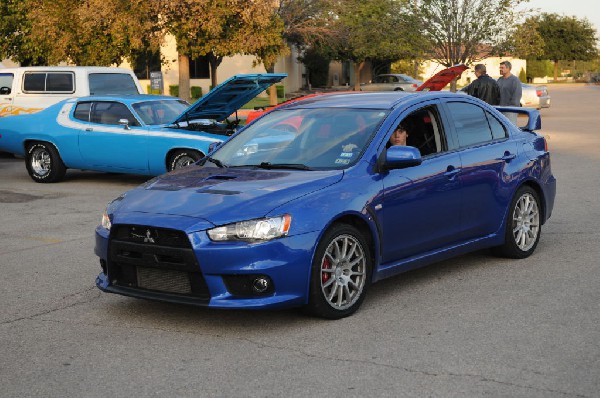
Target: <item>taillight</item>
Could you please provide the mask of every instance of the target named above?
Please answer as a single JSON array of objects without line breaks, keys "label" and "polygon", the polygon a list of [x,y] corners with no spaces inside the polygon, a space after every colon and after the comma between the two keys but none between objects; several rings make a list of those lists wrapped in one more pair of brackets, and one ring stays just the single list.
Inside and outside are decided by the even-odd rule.
[{"label": "taillight", "polygon": [[539,98],[540,97],[543,95],[543,90],[539,89],[536,89],[536,94]]},{"label": "taillight", "polygon": [[413,88],[417,88],[419,86],[417,84],[413,83],[412,86]]}]

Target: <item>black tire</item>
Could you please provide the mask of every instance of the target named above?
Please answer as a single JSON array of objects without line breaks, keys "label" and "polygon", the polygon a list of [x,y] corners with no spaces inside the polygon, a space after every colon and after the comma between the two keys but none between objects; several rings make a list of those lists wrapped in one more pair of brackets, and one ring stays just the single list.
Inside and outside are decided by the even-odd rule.
[{"label": "black tire", "polygon": [[393,91],[403,91],[405,90],[401,88],[397,88]]},{"label": "black tire", "polygon": [[167,171],[170,171],[185,167],[189,165],[194,163],[203,157],[203,155],[197,151],[186,149],[184,150],[178,150],[173,152],[170,156],[167,162]]},{"label": "black tire", "polygon": [[521,186],[517,191],[511,203],[507,217],[505,232],[505,243],[502,245],[493,249],[494,254],[504,257],[520,259],[530,256],[534,251],[539,241],[541,233],[541,211],[539,197],[536,191],[528,186]]},{"label": "black tire", "polygon": [[42,183],[52,183],[61,181],[64,177],[66,172],[66,168],[55,147],[51,144],[44,142],[36,142],[28,146],[26,157],[26,167],[30,176],[35,182]]},{"label": "black tire", "polygon": [[309,302],[305,309],[310,314],[329,319],[339,319],[350,315],[357,311],[364,299],[371,281],[372,260],[369,247],[363,235],[355,227],[345,224],[337,224],[327,231],[317,246],[312,266],[309,295]]}]

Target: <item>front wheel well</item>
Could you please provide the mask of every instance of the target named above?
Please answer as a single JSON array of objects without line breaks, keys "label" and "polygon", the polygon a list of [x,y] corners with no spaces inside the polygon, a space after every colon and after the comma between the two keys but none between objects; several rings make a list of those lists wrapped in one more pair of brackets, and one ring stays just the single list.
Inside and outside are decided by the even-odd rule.
[{"label": "front wheel well", "polygon": [[[369,247],[369,251],[371,256],[372,264],[376,264],[375,259],[376,254],[374,239],[372,232],[367,222],[361,218],[355,215],[346,215],[337,219],[331,224],[329,228],[336,224],[345,224],[350,225],[356,228],[360,232],[367,242]],[[372,273],[375,268],[373,265]]]},{"label": "front wheel well", "polygon": [[197,149],[191,148],[174,148],[170,150],[169,150],[166,155],[164,161],[165,161],[165,165],[167,169],[168,170],[173,157],[176,154],[183,151],[187,151],[192,152],[198,155],[199,159],[203,158],[205,155],[202,151]]},{"label": "front wheel well", "polygon": [[60,154],[60,152],[57,147],[53,142],[37,139],[28,139],[23,142],[23,145],[24,153],[27,153],[27,151],[30,146],[38,143],[52,145],[56,151]]}]

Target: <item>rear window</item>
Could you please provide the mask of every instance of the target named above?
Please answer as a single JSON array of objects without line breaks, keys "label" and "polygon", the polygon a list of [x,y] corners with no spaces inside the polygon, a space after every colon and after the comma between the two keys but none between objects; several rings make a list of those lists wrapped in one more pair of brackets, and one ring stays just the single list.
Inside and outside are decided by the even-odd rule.
[{"label": "rear window", "polygon": [[132,76],[124,73],[94,73],[89,75],[89,81],[90,95],[102,95],[113,94],[117,95],[140,94]]},{"label": "rear window", "polygon": [[27,93],[72,93],[75,91],[74,82],[74,76],[72,72],[27,72],[24,74],[23,87],[23,91]]},{"label": "rear window", "polygon": [[458,102],[449,102],[448,105],[458,137],[460,146],[463,147],[491,141],[493,137],[491,129],[483,109],[473,104]]}]

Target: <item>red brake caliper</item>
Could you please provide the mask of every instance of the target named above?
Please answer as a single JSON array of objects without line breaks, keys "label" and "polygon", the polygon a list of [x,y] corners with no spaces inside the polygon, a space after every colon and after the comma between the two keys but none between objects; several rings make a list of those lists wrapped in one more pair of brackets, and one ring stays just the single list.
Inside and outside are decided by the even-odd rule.
[{"label": "red brake caliper", "polygon": [[[324,258],[322,264],[322,269],[331,269],[331,265],[329,260],[327,259],[329,258]],[[330,279],[331,275],[331,274],[327,272],[322,272],[322,283],[325,283]]]}]

